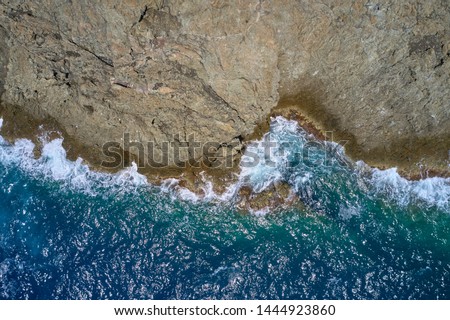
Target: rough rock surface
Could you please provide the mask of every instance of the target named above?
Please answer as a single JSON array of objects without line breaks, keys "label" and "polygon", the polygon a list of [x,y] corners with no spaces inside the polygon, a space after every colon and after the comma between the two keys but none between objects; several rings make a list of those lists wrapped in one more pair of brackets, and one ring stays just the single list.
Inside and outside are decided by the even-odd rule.
[{"label": "rough rock surface", "polygon": [[280,208],[296,206],[306,209],[306,207],[291,189],[290,185],[284,182],[278,182],[273,184],[263,191],[259,193],[254,192],[252,188],[248,186],[242,186],[239,191],[237,197],[237,208],[246,212],[267,212],[268,209],[272,211],[276,210]]},{"label": "rough rock surface", "polygon": [[[49,121],[56,124],[72,144],[72,154],[84,157],[96,165],[102,159],[100,149],[105,142],[114,141],[122,145],[124,132],[129,132],[132,141],[154,141],[157,155],[161,155],[164,141],[182,144],[191,137],[200,142],[217,141],[216,151],[233,148],[237,154],[242,142],[252,134],[274,109],[289,109],[301,114],[323,131],[334,131],[336,139],[350,140],[345,149],[354,157],[379,166],[399,166],[405,173],[414,175],[425,169],[435,170],[445,175],[448,171],[450,136],[450,7],[449,1],[382,1],[373,2],[352,0],[330,1],[182,1],[174,0],[152,1],[137,0],[73,1],[47,0],[40,1],[0,0],[0,78],[1,112],[5,118],[5,131],[9,122],[15,124],[8,134],[17,136],[22,129],[17,120],[23,114],[42,122]],[[200,158],[203,151],[183,149],[182,159]]]}]

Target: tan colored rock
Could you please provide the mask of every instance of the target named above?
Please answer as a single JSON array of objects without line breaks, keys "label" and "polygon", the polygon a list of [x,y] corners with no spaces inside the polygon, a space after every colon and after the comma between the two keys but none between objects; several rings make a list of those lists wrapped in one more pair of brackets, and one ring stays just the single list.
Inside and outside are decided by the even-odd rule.
[{"label": "tan colored rock", "polygon": [[[114,141],[123,146],[123,133],[129,133],[131,141],[154,142],[157,157],[163,156],[162,142],[184,143],[192,135],[200,142],[214,141],[222,145],[217,152],[236,147],[240,149],[246,137],[250,137],[275,107],[295,110],[321,131],[335,131],[336,138],[349,140],[346,149],[353,157],[377,166],[399,166],[404,173],[414,175],[425,169],[432,169],[443,175],[448,174],[448,152],[450,148],[450,65],[449,61],[450,31],[450,4],[446,1],[379,1],[375,3],[354,0],[330,1],[142,1],[67,1],[45,0],[36,2],[0,1],[0,91],[3,116],[25,112],[39,121],[51,121],[59,126],[72,145],[72,153],[81,155],[97,167],[102,159],[100,149],[105,142]],[[181,160],[202,158],[201,149],[192,152],[182,150]]]},{"label": "tan colored rock", "polygon": [[238,192],[237,207],[239,209],[247,212],[251,211],[256,212],[264,210],[265,211],[269,210],[272,212],[278,209],[283,208],[290,207],[294,205],[305,209],[304,204],[292,190],[290,185],[284,182],[278,182],[273,184],[266,189],[256,194],[250,186],[242,186]]}]

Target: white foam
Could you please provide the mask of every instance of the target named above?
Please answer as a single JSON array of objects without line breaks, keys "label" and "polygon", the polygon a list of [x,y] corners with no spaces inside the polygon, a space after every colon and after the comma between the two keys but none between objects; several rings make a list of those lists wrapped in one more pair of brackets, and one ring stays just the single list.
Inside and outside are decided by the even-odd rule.
[{"label": "white foam", "polygon": [[[241,172],[239,178],[240,184],[247,184],[251,185],[254,191],[258,193],[265,190],[275,183],[283,180],[285,171],[288,164],[288,159],[289,153],[282,149],[282,144],[288,140],[287,135],[299,135],[299,126],[295,121],[287,120],[281,117],[271,118],[271,130],[260,139],[248,145],[241,161]],[[274,143],[273,147],[267,148],[267,142]]]},{"label": "white foam", "polygon": [[[279,144],[271,150],[270,160],[275,164],[268,167],[265,162],[265,150],[263,142],[267,135],[247,147],[241,161],[241,170],[236,183],[229,185],[224,193],[218,194],[214,191],[213,184],[202,174],[202,194],[197,194],[186,188],[180,186],[178,179],[166,179],[158,189],[168,194],[174,199],[180,199],[191,202],[215,202],[232,204],[242,186],[248,185],[256,192],[262,192],[277,182],[281,181],[289,183],[294,191],[305,197],[312,197],[319,187],[325,185],[335,192],[341,192],[338,187],[342,182],[334,181],[333,175],[328,173],[337,168],[317,167],[310,167],[300,164],[294,168],[289,167],[289,158],[293,153],[298,152],[310,136],[298,126],[297,122],[278,117],[271,120],[270,139]],[[69,187],[92,194],[108,192],[128,192],[143,186],[149,186],[146,177],[138,173],[138,169],[136,163],[116,174],[102,173],[91,171],[81,158],[74,161],[68,161],[62,138],[50,141],[42,140],[43,148],[41,158],[35,159],[33,151],[35,146],[30,140],[20,139],[11,145],[0,137],[0,163],[7,169],[13,165],[30,175],[39,179],[43,178],[60,182]],[[362,162],[357,162],[355,166],[342,169],[344,180],[357,175],[356,186],[365,193],[381,195],[402,205],[418,202],[436,206],[447,211],[450,206],[450,179],[436,178],[429,178],[418,181],[410,181],[401,177],[395,168],[384,170],[372,169]],[[260,161],[254,166],[243,166],[245,162],[253,160],[252,155],[257,155]],[[356,211],[344,208],[340,211],[345,216],[353,215]],[[284,141],[293,142],[285,151],[281,146]],[[338,157],[343,156],[343,148],[335,148]],[[255,213],[259,215],[267,213],[265,209]],[[0,117],[0,128],[4,122]]]},{"label": "white foam", "polygon": [[174,187],[178,185],[179,181],[178,179],[172,178],[168,178],[161,183],[160,187],[162,191],[166,192],[170,192]]},{"label": "white foam", "polygon": [[375,192],[395,201],[401,205],[407,205],[413,202],[422,202],[428,205],[435,205],[442,209],[448,209],[450,205],[450,179],[436,177],[423,179],[416,181],[411,181],[404,178],[399,175],[396,168],[392,168],[386,170],[372,169],[372,175],[369,180],[371,184],[374,188]]},{"label": "white foam", "polygon": [[177,189],[177,193],[179,197],[183,200],[188,201],[195,203],[201,200],[203,198],[200,196],[188,189],[186,188],[180,187],[178,188]]},{"label": "white foam", "polygon": [[78,160],[74,163],[68,161],[66,156],[66,152],[62,146],[63,139],[56,139],[44,144],[42,151],[42,159],[46,165],[48,172],[54,180],[58,181],[68,179],[72,175],[76,175],[81,171],[80,165],[80,161]]},{"label": "white foam", "polygon": [[0,118],[0,131],[3,125],[3,118]]},{"label": "white foam", "polygon": [[270,213],[272,211],[268,208],[261,208],[263,209],[255,210],[249,209],[250,211],[253,215],[261,217],[266,215]]},{"label": "white foam", "polygon": [[138,172],[138,167],[136,163],[134,162],[133,161],[131,167],[126,168],[120,171],[117,175],[118,180],[123,182],[127,181],[126,182],[125,184],[129,185],[130,184],[136,186],[143,186],[148,185],[148,182],[146,177]]},{"label": "white foam", "polygon": [[61,182],[68,187],[84,191],[91,194],[95,194],[98,187],[109,189],[114,186],[120,188],[124,191],[134,187],[147,185],[147,179],[142,175],[138,173],[136,163],[129,167],[114,175],[110,174],[91,171],[80,157],[75,161],[71,161],[67,159],[65,150],[62,145],[63,139],[55,139],[51,141],[43,141],[42,155],[36,159],[33,152],[35,147],[34,143],[26,139],[18,139],[13,145],[5,143],[0,146],[0,162],[7,168],[12,165],[16,166],[29,175],[39,179],[43,178],[49,180]]},{"label": "white foam", "polygon": [[[63,147],[63,139],[55,139],[49,142],[43,136],[41,140],[43,145],[41,157],[35,160],[33,151],[35,146],[30,140],[20,139],[13,144],[7,144],[0,146],[0,160],[3,165],[9,166],[14,164],[31,176],[62,182],[69,187],[84,191],[90,194],[96,194],[98,187],[117,190],[126,190],[127,188],[148,185],[147,179],[139,173],[136,164],[116,174],[108,174],[91,171],[80,157],[75,161],[68,160],[66,152]],[[279,154],[273,154],[271,158],[276,162],[275,166],[264,166],[263,162],[253,168],[244,168],[238,178],[238,182],[228,186],[225,192],[218,194],[214,191],[212,182],[207,180],[202,174],[203,194],[197,194],[186,188],[179,186],[178,179],[167,179],[160,185],[160,190],[169,194],[174,198],[192,202],[206,201],[219,202],[231,202],[242,185],[250,183],[256,192],[263,191],[273,183],[282,179],[283,164],[286,162],[286,158]],[[299,129],[295,122],[276,117],[273,121],[273,130],[279,134],[283,134],[287,132],[293,134]],[[262,159],[264,158],[264,149],[260,144],[255,150]]]},{"label": "white foam", "polygon": [[179,185],[180,180],[173,178],[168,178],[163,181],[159,187],[161,191],[171,196],[172,200],[180,199],[194,203],[204,200],[204,196],[196,193],[186,188]]},{"label": "white foam", "polygon": [[[297,152],[302,148],[303,143],[312,138],[294,121],[287,120],[281,117],[271,118],[271,131],[260,139],[248,145],[241,161],[241,170],[237,182],[229,186],[223,194],[216,194],[213,190],[212,183],[203,178],[203,186],[204,195],[198,195],[187,189],[175,186],[176,196],[182,199],[194,202],[203,201],[212,201],[229,202],[233,200],[241,187],[245,185],[250,186],[255,193],[263,192],[274,184],[280,181],[288,182],[295,191],[309,198],[313,196],[315,187],[313,182],[319,181],[318,185],[329,185],[336,192],[341,192],[337,186],[343,182],[332,181],[331,171],[337,168],[329,168],[324,166],[308,167],[303,163],[290,172],[288,165],[290,153]],[[371,192],[377,194],[403,205],[419,202],[429,205],[434,205],[445,210],[449,209],[450,187],[450,179],[436,178],[429,178],[418,181],[410,181],[400,176],[395,168],[385,170],[373,169],[361,161],[352,164],[345,155],[344,148],[333,142],[326,142],[334,151],[333,156],[350,165],[343,169],[349,180],[356,176],[353,182],[344,181],[350,185],[353,183],[365,193]],[[270,141],[277,143],[277,147],[271,149],[270,160],[275,164],[269,166],[265,164],[266,154],[264,141],[270,133]],[[358,214],[360,209],[353,207],[342,207],[341,212],[345,217]],[[287,141],[293,142],[293,150],[281,150],[280,146]],[[255,166],[242,165],[252,162],[256,156],[259,161]],[[264,215],[268,210],[264,209],[253,214]],[[175,181],[169,183],[173,189]],[[346,195],[341,195],[344,199]]]},{"label": "white foam", "polygon": [[160,184],[160,189],[164,192],[171,195],[173,199],[177,198],[195,203],[200,201],[205,202],[223,202],[231,200],[236,193],[239,187],[237,183],[231,184],[229,185],[224,193],[218,194],[214,191],[212,182],[207,180],[203,172],[200,173],[202,186],[200,188],[202,193],[198,194],[188,189],[179,185],[179,180],[174,178],[169,178],[163,181],[161,185]]}]

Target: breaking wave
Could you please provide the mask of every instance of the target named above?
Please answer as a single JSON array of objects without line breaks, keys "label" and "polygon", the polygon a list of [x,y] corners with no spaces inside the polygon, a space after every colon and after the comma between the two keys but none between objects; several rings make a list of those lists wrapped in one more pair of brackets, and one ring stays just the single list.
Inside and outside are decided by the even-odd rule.
[{"label": "breaking wave", "polygon": [[[255,193],[259,193],[269,188],[278,182],[286,182],[303,201],[317,209],[321,209],[323,200],[317,194],[347,198],[351,189],[355,193],[363,193],[369,197],[380,197],[404,206],[415,204],[421,206],[435,206],[443,210],[449,210],[450,192],[450,179],[436,177],[413,181],[401,177],[395,168],[384,170],[370,168],[361,161],[354,163],[345,156],[344,149],[334,142],[320,141],[302,129],[296,122],[280,117],[272,118],[270,131],[259,140],[251,142],[247,147],[241,161],[241,170],[237,182],[228,186],[225,192],[221,194],[214,193],[213,184],[204,177],[202,196],[180,186],[177,179],[168,179],[159,186],[160,190],[183,200],[193,202],[229,202],[235,199],[241,186],[250,186]],[[42,155],[36,159],[34,155],[34,145],[30,140],[20,139],[9,145],[0,135],[0,163],[6,168],[18,168],[31,177],[59,182],[65,187],[84,192],[93,195],[106,192],[129,192],[141,187],[151,187],[144,176],[138,173],[136,163],[116,174],[102,173],[90,170],[80,157],[73,162],[66,158],[66,152],[62,145],[63,139],[46,140],[42,137]],[[0,119],[0,129],[4,120]]]},{"label": "breaking wave", "polygon": [[[49,141],[42,137],[42,153],[36,159],[32,141],[21,139],[11,144],[0,137],[0,299],[450,299],[450,259],[447,251],[450,240],[449,179],[437,178],[409,181],[399,176],[396,169],[380,170],[371,168],[361,162],[354,163],[346,157],[343,148],[333,142],[319,141],[291,121],[279,117],[272,119],[269,133],[246,147],[237,181],[220,194],[215,193],[211,182],[204,176],[202,196],[182,187],[177,179],[167,179],[159,186],[152,185],[139,173],[135,165],[116,174],[94,172],[80,159],[68,161],[61,138]],[[288,185],[301,203],[281,208],[267,208],[247,215],[236,209],[240,187],[250,186],[254,193],[271,192],[273,185],[281,182]]]}]

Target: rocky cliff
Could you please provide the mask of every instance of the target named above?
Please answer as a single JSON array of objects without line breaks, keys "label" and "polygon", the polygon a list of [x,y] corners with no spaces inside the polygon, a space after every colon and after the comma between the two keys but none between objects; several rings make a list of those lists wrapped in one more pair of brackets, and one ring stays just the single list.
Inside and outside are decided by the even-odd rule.
[{"label": "rocky cliff", "polygon": [[[40,1],[0,0],[0,78],[1,114],[5,119],[4,134],[14,137],[28,134],[35,124],[46,123],[62,132],[72,157],[81,156],[97,167],[103,158],[100,151],[104,142],[113,141],[123,148],[124,133],[129,133],[130,142],[152,142],[158,159],[165,154],[174,162],[201,158],[205,150],[183,148],[180,159],[171,159],[172,151],[163,149],[166,141],[171,149],[178,144],[213,141],[211,153],[238,155],[244,142],[263,129],[269,115],[274,112],[293,114],[322,132],[333,131],[336,140],[349,140],[345,148],[351,156],[377,166],[398,166],[405,174],[414,175],[434,171],[441,175],[448,174],[450,138],[450,3],[446,1],[382,1],[374,2],[352,0],[330,1],[184,1],[172,0],[152,1],[136,0],[74,1],[46,0]],[[129,161],[136,158],[139,150],[132,150]]]}]

